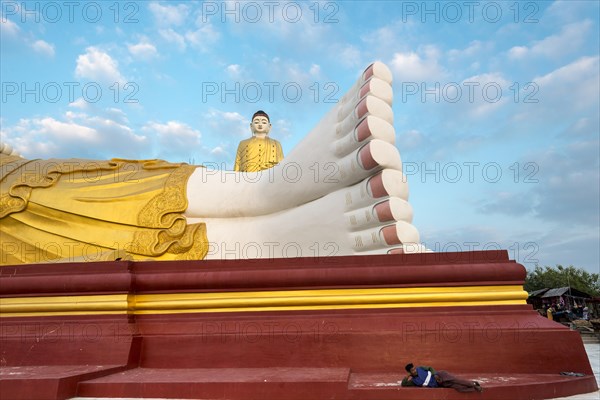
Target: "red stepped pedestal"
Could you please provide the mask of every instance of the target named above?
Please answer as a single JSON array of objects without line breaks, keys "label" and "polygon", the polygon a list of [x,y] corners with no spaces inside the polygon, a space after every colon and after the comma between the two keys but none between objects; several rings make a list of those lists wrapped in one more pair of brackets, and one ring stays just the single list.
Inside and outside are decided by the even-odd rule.
[{"label": "red stepped pedestal", "polygon": [[[548,398],[595,391],[597,386],[579,334],[542,317],[521,300],[476,305],[451,296],[446,301],[422,303],[405,295],[388,304],[379,294],[396,288],[417,294],[425,290],[451,293],[454,289],[474,287],[495,288],[522,285],[526,270],[501,251],[404,255],[233,261],[142,262],[85,263],[11,266],[0,268],[0,288],[5,304],[21,299],[27,307],[2,313],[0,392],[1,399],[63,399],[76,396],[99,397],[148,397],[214,399],[458,399],[470,396],[446,389],[400,388],[406,362],[430,365],[470,379],[479,379],[486,389],[479,399],[515,399]],[[77,303],[90,296],[114,296],[127,304],[123,310],[94,309],[90,312],[77,311]],[[302,293],[310,298],[289,302],[279,299],[276,306],[261,303],[265,297],[282,295]],[[32,298],[69,300],[68,308],[36,306]],[[208,296],[200,308],[177,300],[179,296]],[[345,295],[343,302],[328,300],[334,290]],[[586,374],[582,377],[560,376],[565,369]],[[208,308],[213,295],[221,296],[217,308]],[[238,299],[229,305],[222,300],[222,296]]]}]

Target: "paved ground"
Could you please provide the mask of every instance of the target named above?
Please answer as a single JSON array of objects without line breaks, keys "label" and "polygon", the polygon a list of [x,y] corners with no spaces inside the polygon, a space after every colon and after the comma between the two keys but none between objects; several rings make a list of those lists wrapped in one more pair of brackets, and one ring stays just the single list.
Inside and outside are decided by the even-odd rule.
[{"label": "paved ground", "polygon": [[[585,344],[586,351],[599,386],[600,386],[600,344],[596,343],[590,344],[590,343]],[[567,397],[560,398],[556,400],[596,400],[600,399],[600,391],[597,392]]]},{"label": "paved ground", "polygon": [[[600,387],[600,343],[586,343],[585,346],[592,368],[596,377],[596,380]],[[600,400],[600,391],[597,392],[555,399],[556,400]],[[118,399],[113,399],[87,398],[77,397],[70,400],[120,400]],[[122,400],[141,400],[139,399],[119,399]],[[161,400],[159,399],[153,399],[156,400]]]}]

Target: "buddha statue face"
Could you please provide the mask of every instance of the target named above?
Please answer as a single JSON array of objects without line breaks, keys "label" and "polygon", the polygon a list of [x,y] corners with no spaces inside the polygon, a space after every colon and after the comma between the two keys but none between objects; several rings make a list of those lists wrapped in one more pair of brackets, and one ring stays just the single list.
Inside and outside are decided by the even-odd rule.
[{"label": "buddha statue face", "polygon": [[260,136],[264,137],[269,133],[271,129],[271,125],[267,116],[261,115],[256,115],[252,120],[250,126],[252,133],[256,136]]}]

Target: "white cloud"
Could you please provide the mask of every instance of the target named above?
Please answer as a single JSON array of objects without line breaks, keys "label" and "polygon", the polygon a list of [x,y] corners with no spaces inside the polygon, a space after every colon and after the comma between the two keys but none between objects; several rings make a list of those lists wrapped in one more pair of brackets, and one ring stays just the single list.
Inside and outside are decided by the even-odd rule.
[{"label": "white cloud", "polygon": [[83,78],[107,82],[124,82],[125,80],[118,68],[118,62],[115,60],[108,54],[93,46],[86,49],[86,53],[78,56],[75,74],[78,78]]},{"label": "white cloud", "polygon": [[159,147],[158,153],[159,157],[167,159],[171,161],[186,161],[193,158],[203,151],[201,144],[201,133],[184,123],[177,121],[169,121],[165,124],[157,122],[149,122],[141,129],[149,136],[155,138]]},{"label": "white cloud", "polygon": [[85,109],[89,107],[89,103],[87,102],[82,98],[79,98],[74,101],[75,102],[69,103],[69,107],[72,107],[81,109]]},{"label": "white cloud", "polygon": [[481,66],[480,62],[474,62],[470,64],[469,68],[472,70],[479,70]]},{"label": "white cloud", "polygon": [[217,155],[223,155],[226,153],[223,147],[222,146],[218,146],[210,150],[210,154]]},{"label": "white cloud", "polygon": [[19,26],[15,23],[4,16],[0,17],[0,37],[3,41],[5,37],[14,37],[22,43],[32,48],[36,52],[43,55],[51,57],[55,56],[55,49],[54,45],[43,40],[36,40],[34,36],[30,33],[24,34]]},{"label": "white cloud", "polygon": [[[294,61],[290,60],[278,60],[269,64],[268,68],[269,78],[274,81],[281,82],[293,82],[299,85],[304,90],[314,84],[316,80],[320,80],[321,68],[318,64],[301,65]],[[304,97],[307,99],[314,98],[310,96]],[[275,90],[282,90],[280,88]]]},{"label": "white cloud", "polygon": [[340,49],[334,49],[334,52],[338,53],[337,59],[338,58],[344,66],[351,67],[356,67],[361,65],[361,54],[357,47],[350,45],[346,45]]},{"label": "white cloud", "polygon": [[[469,77],[463,80],[459,86],[462,94],[460,98],[463,104],[468,104],[467,112],[474,117],[482,117],[490,114],[509,102],[509,91],[510,82],[499,73],[486,73]],[[449,92],[445,93],[448,98],[454,98],[454,94]]]},{"label": "white cloud", "polygon": [[568,127],[565,130],[561,135],[568,140],[575,138],[588,136],[597,137],[598,132],[600,132],[600,115],[597,114],[593,116],[579,118]]},{"label": "white cloud", "polygon": [[20,28],[18,25],[7,18],[3,16],[0,19],[0,32],[2,36],[4,35],[17,36],[20,32]]},{"label": "white cloud", "polygon": [[[531,154],[520,164],[532,166],[527,171],[527,178],[540,183],[531,185],[528,193],[521,193],[513,198],[499,198],[489,203],[491,207],[486,207],[483,211],[509,214],[519,208],[525,211],[523,204],[527,204],[530,210],[534,211],[537,218],[543,221],[558,222],[561,227],[568,226],[572,227],[576,225],[596,227],[596,233],[599,221],[598,202],[600,194],[600,172],[598,162],[598,141],[597,136],[590,140],[578,140],[562,146],[558,149],[550,147],[539,152]],[[522,199],[529,199],[526,203]],[[502,207],[499,203],[506,203]]]},{"label": "white cloud", "polygon": [[164,5],[157,2],[151,2],[148,7],[152,13],[157,22],[161,26],[177,26],[182,25],[185,21],[189,13],[189,9],[187,5],[183,4],[173,5]]},{"label": "white cloud", "polygon": [[[271,44],[279,43],[282,47],[293,43],[295,54],[306,54],[314,57],[315,51],[326,48],[322,45],[332,43],[333,28],[336,24],[330,20],[326,23],[322,23],[331,13],[320,13],[321,23],[314,23],[314,12],[312,3],[302,1],[292,2],[295,7],[282,9],[276,6],[271,14],[266,6],[259,6],[261,15],[256,18],[256,14],[252,7],[247,8],[244,1],[226,0],[220,3],[220,11],[231,10],[228,16],[220,15],[218,11],[213,15],[200,14],[196,20],[196,26],[201,27],[212,21],[219,22],[236,22],[227,24],[228,31],[236,36],[253,36],[268,37]],[[238,16],[233,15],[233,10],[237,10]],[[332,15],[330,19],[336,19]],[[264,4],[260,2],[256,4]]]},{"label": "white cloud", "polygon": [[439,50],[434,46],[426,46],[417,52],[412,51],[408,52],[401,52],[395,53],[390,63],[390,66],[394,75],[395,80],[402,82],[413,81],[435,81],[441,79],[445,74],[443,67],[438,62],[440,55]]},{"label": "white cloud", "polygon": [[179,51],[184,51],[189,46],[200,51],[205,52],[209,51],[212,46],[220,40],[220,33],[214,29],[214,27],[209,23],[201,25],[197,30],[188,30],[184,33],[180,33],[172,28],[170,27],[160,29],[158,32],[162,39],[171,44],[176,46]]},{"label": "white cloud", "polygon": [[111,120],[124,126],[128,125],[129,121],[124,111],[120,109],[114,107],[110,107],[105,110],[105,113],[107,117]]},{"label": "white cloud", "polygon": [[220,33],[214,29],[214,27],[209,23],[205,23],[200,28],[194,31],[189,31],[185,34],[185,38],[191,46],[202,51],[208,51],[208,49],[218,41],[220,37]]},{"label": "white cloud", "polygon": [[199,140],[201,136],[199,131],[193,129],[186,124],[176,121],[170,121],[165,124],[163,124],[156,122],[150,122],[145,125],[142,129],[146,131],[153,131],[157,133],[159,137],[176,140],[180,138],[187,139]]},{"label": "white cloud", "polygon": [[490,194],[485,200],[481,201],[477,209],[480,212],[484,214],[495,214],[493,213],[515,216],[531,215],[535,206],[536,200],[533,196],[526,196],[521,192],[512,191],[512,192],[501,191]]},{"label": "white cloud", "polygon": [[[82,112],[67,111],[61,118],[47,117],[23,119],[13,126],[3,127],[2,132],[3,139],[14,146],[22,154],[27,158],[78,158],[105,159],[114,157],[133,158],[148,158],[148,140],[143,136],[139,136],[127,125],[122,123],[123,119],[119,120],[110,117],[115,114],[114,110],[106,112],[102,110],[96,116]],[[115,143],[127,143],[127,146],[115,146]]]},{"label": "white cloud", "polygon": [[136,44],[130,44],[127,46],[129,51],[135,58],[145,60],[149,60],[158,56],[157,50],[154,44],[149,41],[148,38],[142,37],[140,41]]},{"label": "white cloud", "polygon": [[285,71],[286,79],[289,81],[297,83],[301,85],[308,85],[311,80],[310,72],[302,69],[299,65],[293,63],[288,65],[287,66],[287,71]]},{"label": "white cloud", "polygon": [[246,120],[242,115],[237,112],[218,112],[225,120],[232,121],[243,121],[244,123],[248,122],[249,124],[249,120]]},{"label": "white cloud", "polygon": [[54,45],[48,43],[43,40],[36,40],[35,42],[31,43],[31,47],[38,53],[52,57],[56,54],[55,53]]},{"label": "white cloud", "polygon": [[251,135],[249,125],[250,121],[249,117],[246,118],[237,112],[222,111],[215,109],[210,109],[205,115],[203,119],[207,122],[207,127],[210,131],[211,137],[234,138],[235,141]]},{"label": "white cloud", "polygon": [[166,41],[177,46],[180,51],[186,50],[187,45],[184,37],[170,28],[164,29],[159,30],[160,36]]},{"label": "white cloud", "polygon": [[362,41],[366,43],[371,47],[383,45],[389,48],[395,44],[397,44],[399,40],[399,35],[394,26],[383,26],[374,31],[365,34],[361,37]]},{"label": "white cloud", "polygon": [[278,119],[273,122],[273,128],[271,134],[280,139],[287,139],[292,137],[292,125],[290,121],[285,119]]},{"label": "white cloud", "polygon": [[16,126],[6,128],[3,132],[3,136],[7,142],[11,143],[18,151],[26,157],[55,156],[60,144],[70,141],[74,141],[79,144],[84,143],[89,147],[97,137],[95,130],[70,122],[62,122],[50,117],[30,119],[21,119]]},{"label": "white cloud", "polygon": [[529,50],[526,46],[515,46],[510,49],[508,54],[510,59],[517,59],[522,58],[526,56]]},{"label": "white cloud", "polygon": [[464,49],[453,49],[448,51],[448,56],[451,61],[464,61],[464,57],[472,57],[476,56],[484,50],[489,47],[489,43],[484,43],[478,40],[475,40],[470,42],[468,46]]},{"label": "white cloud", "polygon": [[318,76],[319,75],[321,70],[319,65],[317,64],[312,64],[309,71],[310,75],[314,76]]},{"label": "white cloud", "polygon": [[594,57],[583,57],[577,60],[540,77],[536,77],[532,80],[537,85],[538,91],[535,96],[544,107],[532,107],[538,104],[534,104],[522,110],[525,118],[532,113],[538,113],[544,118],[552,118],[572,117],[574,112],[590,112],[596,115],[599,106],[598,89],[600,78],[598,72],[600,68],[600,56]]},{"label": "white cloud", "polygon": [[593,1],[554,0],[549,6],[539,20],[549,21],[550,19],[551,23],[560,24],[566,22],[576,21],[598,13],[598,3]]},{"label": "white cloud", "polygon": [[539,41],[535,41],[530,47],[524,46],[516,46],[511,48],[508,53],[509,58],[514,59],[522,59],[528,55],[537,56],[541,56],[553,58],[558,58],[562,56],[566,53],[572,52],[578,50],[588,37],[593,24],[591,20],[586,20],[565,25],[558,34],[551,35]]},{"label": "white cloud", "polygon": [[227,65],[226,71],[233,77],[239,77],[241,72],[241,66],[238,64],[232,64],[228,66]]},{"label": "white cloud", "polygon": [[544,86],[565,83],[571,83],[579,80],[582,75],[587,76],[594,75],[593,72],[597,73],[600,57],[596,56],[597,57],[583,57],[574,62],[562,67],[543,76],[534,78],[537,83]]},{"label": "white cloud", "polygon": [[62,122],[50,117],[39,119],[34,119],[33,123],[37,132],[58,137],[65,140],[71,140],[87,142],[89,144],[94,144],[98,142],[99,136],[98,132],[94,129],[86,126],[71,122]]}]

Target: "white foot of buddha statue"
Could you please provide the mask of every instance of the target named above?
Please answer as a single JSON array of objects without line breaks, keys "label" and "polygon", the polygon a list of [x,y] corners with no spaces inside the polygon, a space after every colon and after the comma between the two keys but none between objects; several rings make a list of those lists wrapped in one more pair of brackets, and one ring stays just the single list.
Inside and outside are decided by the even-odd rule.
[{"label": "white foot of buddha statue", "polygon": [[354,86],[294,150],[281,163],[270,169],[254,173],[237,173],[199,169],[190,178],[187,189],[189,204],[186,214],[189,222],[206,222],[209,245],[208,259],[345,255],[358,254],[384,254],[392,252],[417,252],[425,250],[419,243],[419,235],[412,223],[412,209],[408,202],[408,186],[402,173],[400,156],[394,144],[395,135],[393,125],[391,74],[385,64],[375,63],[368,68]]}]

